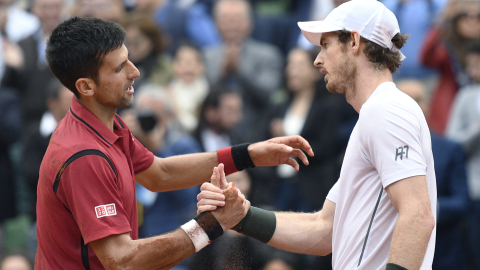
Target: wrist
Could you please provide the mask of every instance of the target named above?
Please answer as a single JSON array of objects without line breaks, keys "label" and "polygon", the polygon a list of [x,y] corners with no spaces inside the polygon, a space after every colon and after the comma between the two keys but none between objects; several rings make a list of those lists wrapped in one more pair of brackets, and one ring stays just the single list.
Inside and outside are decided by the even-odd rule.
[{"label": "wrist", "polygon": [[221,149],[217,151],[217,155],[218,163],[223,163],[224,165],[226,175],[249,168],[256,167],[252,160],[248,151],[249,143],[237,145],[230,147]]},{"label": "wrist", "polygon": [[223,234],[223,228],[216,219],[211,212],[204,212],[199,215],[185,224],[181,226],[181,227],[194,244],[196,252],[200,251],[204,247]]},{"label": "wrist", "polygon": [[250,145],[250,143],[243,143],[245,144],[241,144],[233,146],[231,150],[232,154],[232,158],[234,163],[236,167],[239,171],[249,168],[253,168],[256,166],[255,165],[249,154],[248,148]]},{"label": "wrist", "polygon": [[251,237],[260,241],[264,243],[268,243],[272,238],[276,228],[276,217],[274,212],[269,211],[258,208],[251,206],[248,211],[245,217],[235,226],[231,229],[238,232]]}]

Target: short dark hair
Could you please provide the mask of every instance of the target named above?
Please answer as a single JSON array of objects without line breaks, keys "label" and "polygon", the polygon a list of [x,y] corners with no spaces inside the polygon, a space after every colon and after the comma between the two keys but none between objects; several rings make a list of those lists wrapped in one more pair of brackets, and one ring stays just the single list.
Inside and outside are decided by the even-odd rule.
[{"label": "short dark hair", "polygon": [[52,33],[47,43],[46,54],[46,58],[51,70],[54,74],[62,83],[66,87],[74,93],[78,97],[78,92],[75,85],[78,78],[92,78],[97,85],[99,81],[99,68],[102,66],[104,57],[110,52],[121,47],[124,42],[126,34],[124,29],[119,25],[115,23],[95,18],[74,17],[57,26]]},{"label": "short dark hair", "polygon": [[[387,48],[385,48],[371,41],[361,37],[361,41],[367,45],[363,51],[369,61],[373,63],[373,66],[377,69],[382,69],[387,68],[393,73],[402,65],[401,56],[399,52],[395,52]],[[400,50],[404,45],[409,36],[404,34],[397,33],[391,40],[395,46]],[[344,29],[344,30],[334,32],[337,34],[339,42],[344,45],[351,40],[351,32]]]}]

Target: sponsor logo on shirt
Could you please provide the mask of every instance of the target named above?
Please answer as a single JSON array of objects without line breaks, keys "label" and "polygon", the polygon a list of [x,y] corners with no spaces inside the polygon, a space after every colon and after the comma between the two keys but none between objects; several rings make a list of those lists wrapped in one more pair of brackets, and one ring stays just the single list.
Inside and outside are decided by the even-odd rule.
[{"label": "sponsor logo on shirt", "polygon": [[409,146],[407,145],[403,146],[401,146],[397,148],[396,149],[395,162],[399,156],[400,160],[403,160],[404,154],[406,159],[407,158],[408,160],[408,154]]},{"label": "sponsor logo on shirt", "polygon": [[95,210],[97,218],[99,218],[109,216],[113,216],[117,214],[115,204],[113,203],[111,204],[95,206]]}]

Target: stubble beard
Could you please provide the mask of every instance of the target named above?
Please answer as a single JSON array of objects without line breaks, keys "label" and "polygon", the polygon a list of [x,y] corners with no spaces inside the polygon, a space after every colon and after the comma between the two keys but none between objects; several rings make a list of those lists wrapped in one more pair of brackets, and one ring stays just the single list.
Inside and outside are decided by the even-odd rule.
[{"label": "stubble beard", "polygon": [[[113,100],[109,98],[107,99],[109,100],[104,100],[102,103],[113,109],[123,108],[127,108],[133,105],[133,101],[134,99],[133,94],[130,98],[126,93],[126,87],[131,84],[129,83],[125,85],[123,89],[123,93],[122,97],[118,100]],[[104,93],[113,93],[113,96],[115,96],[114,91],[111,90],[104,86],[102,86],[102,91],[104,91]]]},{"label": "stubble beard", "polygon": [[356,91],[356,85],[357,69],[355,64],[350,60],[345,53],[340,59],[337,67],[332,69],[330,74],[335,74],[329,81],[326,86],[328,91],[332,93],[336,93],[345,95],[347,100],[355,99]]}]

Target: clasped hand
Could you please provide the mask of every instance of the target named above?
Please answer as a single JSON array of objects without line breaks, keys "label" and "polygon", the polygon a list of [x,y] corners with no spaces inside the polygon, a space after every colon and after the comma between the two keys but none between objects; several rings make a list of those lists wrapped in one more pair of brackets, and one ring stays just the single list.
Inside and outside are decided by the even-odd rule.
[{"label": "clasped hand", "polygon": [[[206,191],[209,195],[200,193],[197,197],[200,205],[205,204],[223,206],[218,208],[214,208],[210,207],[209,210],[197,211],[198,214],[205,211],[213,211],[212,213],[225,231],[233,227],[243,219],[247,213],[250,206],[250,203],[236,186],[235,183],[227,183],[223,164],[219,164],[219,166],[214,168],[210,183],[204,183],[201,189]],[[211,198],[202,200],[204,196]],[[204,207],[201,209],[209,209]],[[206,184],[210,185],[207,188]]]}]

